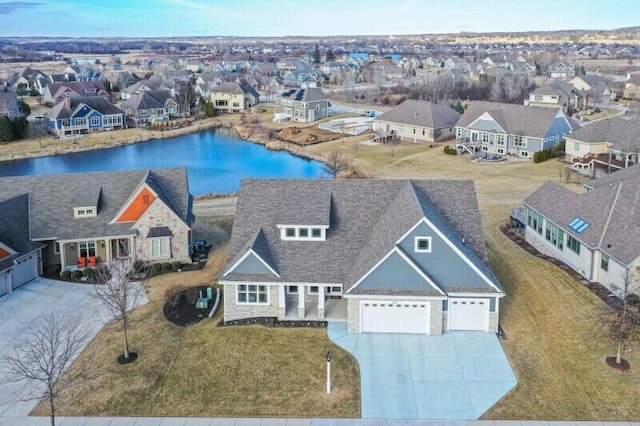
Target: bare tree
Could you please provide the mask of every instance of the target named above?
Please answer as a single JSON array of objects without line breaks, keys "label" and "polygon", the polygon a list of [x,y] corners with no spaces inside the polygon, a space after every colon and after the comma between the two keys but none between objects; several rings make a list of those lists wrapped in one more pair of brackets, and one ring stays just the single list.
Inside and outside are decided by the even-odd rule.
[{"label": "bare tree", "polygon": [[142,286],[139,282],[131,280],[134,274],[147,275],[141,270],[147,266],[140,266],[133,269],[129,263],[120,261],[111,263],[108,267],[100,268],[96,268],[94,281],[96,282],[91,295],[105,306],[112,320],[117,321],[121,321],[123,332],[123,353],[118,359],[118,363],[125,364],[137,360],[137,353],[129,351],[128,331],[130,310],[138,304],[144,295],[144,291]]},{"label": "bare tree", "polygon": [[610,309],[608,315],[605,316],[609,334],[609,338],[616,346],[616,354],[615,361],[616,365],[621,366],[622,360],[622,353],[628,351],[632,346],[640,341],[640,310],[637,305],[629,302],[632,289],[635,285],[636,281],[634,277],[636,269],[626,269],[624,277],[624,288],[622,289],[622,307],[619,309]]},{"label": "bare tree", "polygon": [[[45,399],[49,403],[51,426],[55,426],[56,401],[62,392],[76,384],[87,370],[81,366],[63,374],[84,347],[89,338],[88,328],[82,327],[78,320],[64,317],[52,312],[45,315],[38,321],[31,326],[13,350],[5,355],[1,362],[3,366],[8,372],[4,379],[11,382],[27,381],[28,400]],[[88,364],[88,360],[83,363]]]},{"label": "bare tree", "polygon": [[349,160],[340,150],[335,149],[330,151],[325,163],[324,167],[326,172],[334,175],[335,176],[342,172],[348,171],[350,164]]}]

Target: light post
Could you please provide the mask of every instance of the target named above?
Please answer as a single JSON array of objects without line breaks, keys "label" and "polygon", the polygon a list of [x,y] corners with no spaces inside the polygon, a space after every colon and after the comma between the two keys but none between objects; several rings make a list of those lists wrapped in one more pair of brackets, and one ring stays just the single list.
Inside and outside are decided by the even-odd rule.
[{"label": "light post", "polygon": [[327,367],[327,372],[326,389],[326,393],[329,394],[331,393],[331,387],[330,372],[330,368],[332,356],[330,350],[328,350],[326,355]]}]

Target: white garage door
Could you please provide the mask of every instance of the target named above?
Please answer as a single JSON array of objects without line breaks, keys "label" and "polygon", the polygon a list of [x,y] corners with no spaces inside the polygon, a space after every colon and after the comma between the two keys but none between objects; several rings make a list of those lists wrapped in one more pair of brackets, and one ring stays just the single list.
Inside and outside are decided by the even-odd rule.
[{"label": "white garage door", "polygon": [[0,272],[0,296],[4,295],[7,291],[6,286],[6,272],[4,271],[2,272]]},{"label": "white garage door", "polygon": [[12,269],[11,274],[11,281],[12,289],[15,289],[24,284],[36,278],[36,266],[37,256],[33,254],[29,256],[18,261],[16,266]]},{"label": "white garage door", "polygon": [[429,334],[430,307],[429,302],[401,302],[379,301],[368,301],[366,302],[361,302],[361,332],[396,333],[416,333]]},{"label": "white garage door", "polygon": [[450,330],[477,330],[488,331],[489,323],[489,299],[449,299],[448,304],[448,321]]}]

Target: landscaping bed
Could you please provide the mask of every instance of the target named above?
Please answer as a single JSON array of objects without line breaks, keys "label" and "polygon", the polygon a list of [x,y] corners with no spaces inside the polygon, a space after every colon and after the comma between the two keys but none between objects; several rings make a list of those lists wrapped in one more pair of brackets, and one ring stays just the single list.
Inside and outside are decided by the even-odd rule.
[{"label": "landscaping bed", "polygon": [[228,321],[221,320],[218,324],[218,327],[251,325],[262,325],[268,327],[299,327],[322,328],[327,328],[327,321],[295,320],[285,320],[281,321],[274,317],[254,317],[250,318]]},{"label": "landscaping bed", "polygon": [[[209,286],[196,286],[185,289],[178,287],[171,289],[167,292],[167,299],[163,308],[163,312],[167,320],[179,326],[186,327],[196,324],[206,318],[207,318],[215,300],[216,294],[219,290]],[[207,288],[213,288],[213,299],[209,299],[205,307],[197,307],[197,299],[206,298],[207,292]]]}]

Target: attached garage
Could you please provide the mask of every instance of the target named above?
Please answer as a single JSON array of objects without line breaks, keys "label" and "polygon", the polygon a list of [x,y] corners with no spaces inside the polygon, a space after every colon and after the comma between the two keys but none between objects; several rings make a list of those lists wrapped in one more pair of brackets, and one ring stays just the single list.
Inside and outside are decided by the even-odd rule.
[{"label": "attached garage", "polygon": [[16,262],[16,266],[12,269],[11,274],[11,279],[12,291],[37,277],[37,255],[34,253],[21,259]]},{"label": "attached garage", "polygon": [[468,330],[489,331],[489,320],[490,304],[488,299],[459,299],[449,299],[448,304],[448,326],[449,330]]},{"label": "attached garage", "polygon": [[7,293],[6,284],[6,271],[1,271],[0,274],[0,296],[1,296]]},{"label": "attached garage", "polygon": [[430,303],[425,301],[421,302],[391,301],[361,301],[360,308],[361,332],[388,333],[400,333],[429,334],[430,326]]}]

